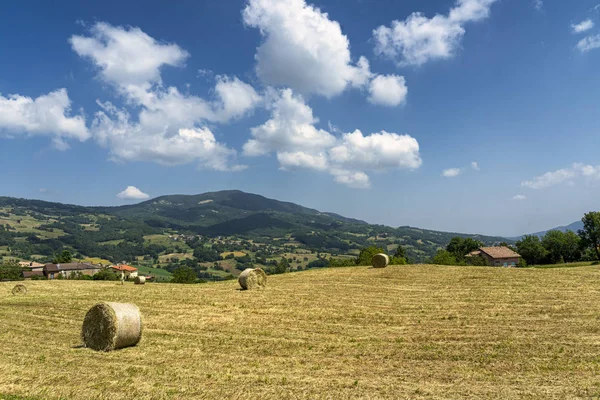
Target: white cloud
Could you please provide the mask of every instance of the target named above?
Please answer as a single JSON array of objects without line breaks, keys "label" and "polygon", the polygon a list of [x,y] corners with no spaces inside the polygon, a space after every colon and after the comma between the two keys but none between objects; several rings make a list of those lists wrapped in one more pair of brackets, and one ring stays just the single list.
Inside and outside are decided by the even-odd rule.
[{"label": "white cloud", "polygon": [[572,24],[571,27],[573,31],[573,33],[581,33],[589,30],[593,28],[594,26],[594,22],[590,19],[588,19],[583,21],[578,24]]},{"label": "white cloud", "polygon": [[291,89],[281,90],[279,97],[277,97],[272,105],[272,117],[265,124],[251,129],[253,138],[244,145],[244,153],[249,156],[265,155],[276,151],[281,152],[292,152],[305,151],[313,153],[325,148],[331,147],[335,142],[335,137],[325,130],[315,128],[314,124],[319,121],[313,116],[311,108],[305,104],[302,97],[294,95]]},{"label": "white cloud", "polygon": [[413,13],[403,21],[393,20],[390,26],[380,26],[373,31],[373,38],[375,42],[375,52],[396,61],[399,66],[421,65],[431,60],[451,58],[455,53],[465,33],[464,25],[469,22],[475,22],[488,18],[491,6],[496,0],[458,0],[454,8],[449,11],[448,15],[437,14],[432,18],[428,18],[419,12]]},{"label": "white cloud", "polygon": [[533,4],[535,9],[539,11],[542,10],[543,6],[544,5],[543,0],[533,0]]},{"label": "white cloud", "polygon": [[480,169],[479,164],[478,166],[478,162],[474,161],[472,162],[471,163],[471,168],[477,171],[481,170]]},{"label": "white cloud", "polygon": [[600,48],[600,34],[596,35],[594,35],[586,37],[578,42],[577,46],[576,47],[582,52],[587,52],[596,49]]},{"label": "white cloud", "polygon": [[214,120],[225,122],[231,119],[240,117],[244,115],[250,110],[254,109],[262,100],[261,96],[255,91],[253,87],[248,84],[243,82],[236,77],[232,78],[222,76],[218,76],[215,91],[217,95],[219,105],[214,107],[216,111]]},{"label": "white cloud", "polygon": [[524,195],[520,194],[519,195],[515,195],[512,199],[518,201],[522,201],[527,199],[528,198]]},{"label": "white cloud", "polygon": [[368,61],[362,57],[356,65],[352,62],[348,37],[344,35],[338,22],[329,19],[328,14],[302,0],[249,0],[243,12],[243,18],[246,25],[259,29],[265,40],[258,48],[255,56],[257,74],[262,81],[271,85],[290,87],[296,91],[304,94],[315,93],[330,97],[340,94],[349,86],[363,87],[371,76]]},{"label": "white cloud", "polygon": [[462,169],[460,168],[448,168],[450,169],[446,169],[442,172],[442,176],[446,177],[450,177],[450,178],[459,176],[462,172]]},{"label": "white cloud", "polygon": [[397,106],[405,102],[408,91],[404,77],[395,75],[379,75],[372,79],[369,85],[369,91],[370,95],[368,99],[371,103],[386,106]]},{"label": "white cloud", "polygon": [[139,29],[134,27],[130,28],[116,27],[100,22],[93,25],[90,31],[91,37],[74,35],[69,40],[74,51],[81,56],[89,58],[97,65],[103,80],[116,84],[127,93],[132,86],[148,90],[153,83],[161,83],[160,68],[165,65],[176,66],[182,66],[189,55],[186,51],[174,44],[162,44]]},{"label": "white cloud", "polygon": [[67,140],[72,139],[84,141],[91,137],[85,123],[85,118],[81,115],[70,116],[71,102],[68,96],[67,90],[63,88],[35,98],[28,97],[15,94],[5,97],[0,94],[0,133],[10,137],[21,135],[42,135],[51,137],[56,147],[61,150],[68,148]]},{"label": "white cloud", "polygon": [[92,126],[92,131],[101,145],[108,147],[114,160],[129,161],[154,161],[164,165],[175,165],[188,163],[196,161],[203,168],[225,171],[237,171],[246,167],[238,165],[232,165],[236,155],[235,151],[216,141],[212,132],[207,127],[181,128],[174,132],[168,134],[159,127],[155,128],[142,119],[140,123],[131,122],[129,114],[126,110],[116,108],[110,103],[100,103],[103,110],[96,113]]},{"label": "white cloud", "polygon": [[362,189],[366,189],[370,187],[370,180],[368,176],[364,172],[356,171],[350,171],[342,169],[337,169],[333,168],[331,172],[336,182],[343,184],[352,188]]},{"label": "white cloud", "polygon": [[321,153],[313,154],[301,151],[295,152],[277,152],[277,158],[283,170],[296,169],[302,168],[318,170],[326,170],[328,167],[328,163],[327,154],[322,152]]},{"label": "white cloud", "polygon": [[258,156],[276,153],[282,169],[297,169],[301,168],[327,172],[334,176],[336,181],[351,187],[365,188],[370,185],[369,178],[365,171],[383,171],[391,169],[417,169],[421,164],[418,141],[407,135],[400,135],[383,131],[365,136],[358,130],[351,133],[343,133],[337,138],[329,132],[315,127],[318,122],[309,106],[305,104],[302,97],[293,93],[291,89],[284,89],[273,95],[273,101],[271,107],[271,119],[262,125],[251,129],[252,137],[244,146],[244,153],[248,156]]},{"label": "white cloud", "polygon": [[[395,82],[391,82],[392,76],[379,76],[371,72],[369,62],[365,57],[360,57],[355,63],[352,59],[349,40],[343,33],[340,24],[318,8],[309,4],[304,0],[249,0],[243,12],[243,19],[247,26],[259,29],[264,39],[255,55],[257,75],[265,84],[282,87],[288,87],[301,94],[318,94],[331,98],[351,87],[358,88],[369,88],[371,95],[370,99],[373,103],[387,105],[400,105],[406,95],[406,87],[403,77],[394,76]],[[395,85],[386,91],[379,85],[384,80]]]},{"label": "white cloud", "polygon": [[133,199],[137,200],[148,199],[150,196],[142,191],[136,187],[132,186],[128,186],[126,189],[121,192],[117,194],[117,197],[123,199],[129,199],[127,200]]},{"label": "white cloud", "polygon": [[564,183],[573,183],[574,178],[582,177],[590,179],[600,179],[600,166],[585,165],[580,163],[574,163],[571,167],[543,174],[528,181],[522,181],[521,186],[533,189],[541,189],[550,187]]},{"label": "white cloud", "polygon": [[422,162],[419,153],[419,145],[417,140],[408,135],[400,135],[383,131],[366,136],[359,130],[353,131],[355,132],[343,134],[338,145],[330,149],[329,153],[331,162],[347,169],[366,170],[383,170],[395,168],[415,169],[421,166]]},{"label": "white cloud", "polygon": [[214,100],[208,101],[196,96],[182,93],[175,87],[164,87],[160,71],[165,66],[182,66],[189,54],[175,44],[160,43],[137,28],[114,27],[105,23],[96,23],[90,31],[91,37],[72,36],[70,42],[74,51],[81,56],[92,60],[99,70],[99,78],[117,89],[119,94],[125,97],[128,105],[139,113],[137,120],[132,121],[130,114],[126,109],[120,109],[108,102],[100,103],[102,110],[96,113],[92,126],[91,132],[99,143],[109,148],[113,159],[127,161],[153,161],[167,165],[179,164],[197,161],[201,167],[219,170],[241,170],[243,166],[231,165],[236,152],[216,140],[211,130],[205,125],[209,122],[224,122],[244,116],[261,103],[262,99],[252,87],[235,77],[218,76],[214,90]]}]

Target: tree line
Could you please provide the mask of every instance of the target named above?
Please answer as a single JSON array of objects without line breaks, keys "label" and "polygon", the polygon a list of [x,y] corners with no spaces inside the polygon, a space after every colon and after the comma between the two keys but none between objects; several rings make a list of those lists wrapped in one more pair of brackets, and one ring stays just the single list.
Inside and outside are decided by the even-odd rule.
[{"label": "tree line", "polygon": [[549,231],[540,239],[538,236],[528,235],[515,243],[516,250],[522,257],[528,265],[553,264],[565,263],[583,261],[595,261],[600,260],[600,212],[589,212],[582,217],[583,228],[576,233],[571,231],[562,232],[555,230]]}]

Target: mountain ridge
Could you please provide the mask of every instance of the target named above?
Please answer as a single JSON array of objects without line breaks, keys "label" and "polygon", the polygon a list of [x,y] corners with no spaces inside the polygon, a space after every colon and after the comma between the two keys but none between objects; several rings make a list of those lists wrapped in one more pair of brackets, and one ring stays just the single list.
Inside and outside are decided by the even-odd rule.
[{"label": "mountain ridge", "polygon": [[[423,261],[445,246],[453,236],[470,237],[491,245],[507,240],[502,237],[437,231],[405,226],[395,228],[383,225],[371,224],[361,220],[345,217],[335,213],[323,212],[290,202],[283,202],[260,195],[234,190],[228,190],[191,195],[165,195],[134,204],[118,206],[83,206],[7,197],[0,197],[0,211],[7,215],[23,215],[29,217],[30,230],[17,226],[11,228],[20,234],[30,233],[38,236],[29,238],[36,243],[42,238],[63,243],[84,254],[101,253],[107,248],[122,253],[121,249],[107,247],[120,241],[142,244],[146,246],[144,237],[154,234],[168,234],[201,235],[210,237],[225,236],[266,243],[287,243],[333,254],[348,254],[370,245],[376,245],[392,251],[399,245],[405,247],[410,258],[415,261]],[[130,250],[138,255],[144,249]],[[4,223],[11,222],[5,216]],[[4,222],[0,215],[0,226]]]}]

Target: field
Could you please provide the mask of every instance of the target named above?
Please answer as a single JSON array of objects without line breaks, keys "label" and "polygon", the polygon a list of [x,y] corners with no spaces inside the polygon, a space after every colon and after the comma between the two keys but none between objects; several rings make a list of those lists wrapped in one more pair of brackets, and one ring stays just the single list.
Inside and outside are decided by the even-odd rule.
[{"label": "field", "polygon": [[[395,267],[378,270],[364,267],[314,270],[269,277],[269,287],[264,291],[246,292],[237,290],[237,282],[231,281],[195,285],[151,284],[140,286],[84,281],[28,281],[29,295],[19,297],[9,294],[14,283],[0,283],[0,394],[36,399],[207,399],[230,398],[244,399],[459,398],[542,399],[593,398],[600,395],[600,274],[597,267],[559,269],[517,269],[474,267],[441,267],[423,265]],[[87,309],[100,300],[138,303],[144,317],[144,340],[136,347],[103,354],[80,347],[79,330]]]},{"label": "field", "polygon": [[138,270],[140,274],[146,275],[150,275],[155,276],[156,280],[159,281],[170,281],[172,274],[165,270],[164,269],[148,267],[140,265],[137,265]]}]

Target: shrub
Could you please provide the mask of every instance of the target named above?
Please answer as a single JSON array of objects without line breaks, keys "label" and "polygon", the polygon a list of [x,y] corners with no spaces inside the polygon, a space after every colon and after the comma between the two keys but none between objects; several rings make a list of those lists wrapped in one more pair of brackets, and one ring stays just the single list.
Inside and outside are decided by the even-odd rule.
[{"label": "shrub", "polygon": [[197,278],[195,271],[191,268],[187,267],[179,267],[173,271],[173,275],[171,281],[172,283],[191,284],[195,283]]},{"label": "shrub", "polygon": [[0,281],[7,280],[14,281],[23,279],[22,274],[22,270],[16,262],[6,262],[1,264],[0,265]]},{"label": "shrub", "polygon": [[95,274],[92,278],[94,280],[115,281],[120,280],[118,275],[108,270],[102,270]]}]

